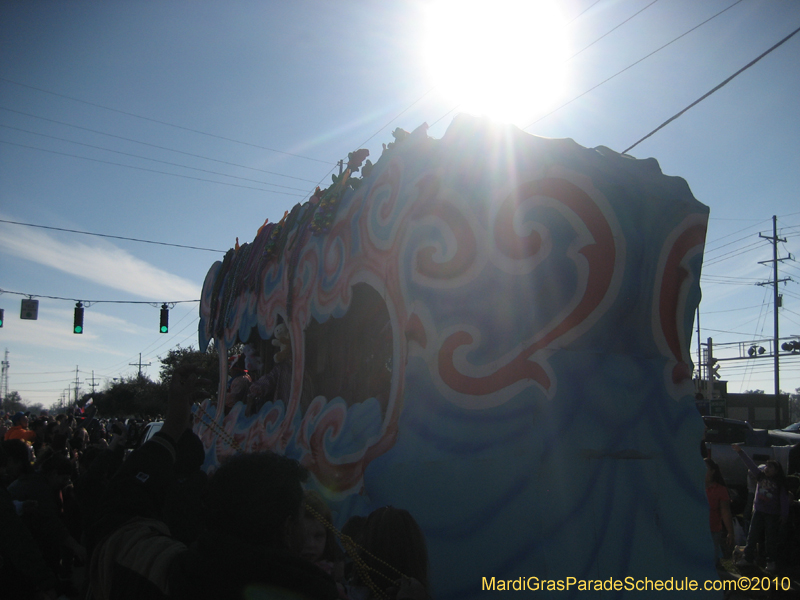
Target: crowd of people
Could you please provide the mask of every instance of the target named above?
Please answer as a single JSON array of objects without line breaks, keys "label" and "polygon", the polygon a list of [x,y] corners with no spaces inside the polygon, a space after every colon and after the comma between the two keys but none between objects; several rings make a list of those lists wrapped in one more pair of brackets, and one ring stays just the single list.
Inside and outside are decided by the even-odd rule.
[{"label": "crowd of people", "polygon": [[[705,456],[706,470],[705,488],[709,506],[709,522],[716,563],[721,568],[723,558],[729,559],[740,569],[763,567],[770,575],[800,564],[800,507],[796,501],[800,496],[800,470],[795,460],[790,459],[788,476],[778,461],[769,460],[759,466],[743,450],[739,444],[732,444],[733,448],[748,470],[748,494],[740,515],[733,516],[731,498],[719,465],[709,456]],[[739,539],[737,539],[737,524],[739,529]],[[800,448],[799,443],[793,450]]]},{"label": "crowd of people", "polygon": [[32,418],[20,412],[9,416],[0,448],[0,528],[0,568],[4,597],[54,600],[282,598],[334,600],[423,600],[430,598],[425,537],[413,517],[405,510],[386,506],[365,517],[353,517],[339,532],[332,527],[332,514],[322,495],[306,489],[307,474],[297,461],[271,453],[241,454],[228,459],[210,478],[203,472],[204,446],[190,428],[190,405],[201,397],[203,383],[192,370],[180,370],[172,379],[168,409],[161,430],[145,443],[133,449],[143,423],[97,419],[95,414]]},{"label": "crowd of people", "polygon": [[[181,369],[173,376],[167,413],[161,429],[145,444],[140,441],[147,419],[99,419],[93,407],[85,413],[31,416],[22,412],[0,416],[0,529],[0,574],[4,598],[57,600],[302,598],[326,600],[425,600],[430,599],[426,542],[421,529],[408,511],[386,506],[364,517],[352,517],[339,532],[332,526],[333,516],[323,496],[305,486],[307,474],[296,460],[270,453],[240,454],[229,459],[210,477],[201,469],[206,455],[201,441],[191,429],[190,405],[204,396],[203,383],[191,369]],[[758,467],[738,446],[734,446],[752,476],[752,495],[739,518],[732,514],[730,497],[718,465],[707,455],[706,491],[710,508],[710,527],[717,561],[730,556],[736,543],[736,521],[744,525],[738,567],[749,567],[759,560],[769,573],[800,557],[798,510],[790,511],[798,487],[775,460]]]}]

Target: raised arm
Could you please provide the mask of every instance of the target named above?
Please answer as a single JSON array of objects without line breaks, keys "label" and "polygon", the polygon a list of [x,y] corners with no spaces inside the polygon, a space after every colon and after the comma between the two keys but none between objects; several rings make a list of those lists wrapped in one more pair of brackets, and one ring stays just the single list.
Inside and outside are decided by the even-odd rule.
[{"label": "raised arm", "polygon": [[733,444],[731,446],[734,450],[738,454],[740,459],[744,462],[750,472],[758,479],[763,475],[763,474],[758,467],[752,460],[743,450],[739,444]]}]

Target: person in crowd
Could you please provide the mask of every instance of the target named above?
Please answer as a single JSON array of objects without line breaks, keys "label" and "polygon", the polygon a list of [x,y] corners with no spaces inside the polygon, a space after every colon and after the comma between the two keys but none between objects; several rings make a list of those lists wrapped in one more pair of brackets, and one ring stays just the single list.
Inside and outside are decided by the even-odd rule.
[{"label": "person in crowd", "polygon": [[738,444],[731,445],[757,481],[753,506],[753,511],[743,557],[737,562],[737,566],[748,566],[753,564],[757,544],[763,534],[765,542],[766,568],[768,572],[775,572],[780,524],[786,522],[789,512],[789,499],[784,482],[785,476],[781,466],[776,460],[768,460],[761,470],[742,449]]},{"label": "person in crowd", "polygon": [[82,423],[76,426],[69,441],[70,450],[77,450],[78,452],[82,452],[89,442],[89,434]]},{"label": "person in crowd", "polygon": [[28,428],[29,422],[28,416],[22,412],[18,412],[11,417],[12,426],[6,433],[3,440],[22,439],[32,445],[36,440],[36,434]]},{"label": "person in crowd", "polygon": [[727,549],[733,548],[734,542],[734,533],[729,493],[719,467],[711,458],[706,458],[705,461],[707,469],[705,477],[705,488],[709,506],[709,523],[715,554],[715,562],[718,566],[722,558],[730,553]]},{"label": "person in crowd", "polygon": [[304,530],[305,534],[302,552],[303,558],[319,566],[330,573],[337,558],[335,537],[315,515],[321,516],[328,523],[332,523],[332,515],[330,509],[320,495],[314,491],[305,491],[305,503]]},{"label": "person in crowd", "polygon": [[204,511],[204,502],[208,487],[208,477],[202,469],[205,458],[205,452],[201,439],[188,427],[180,437],[177,442],[174,478],[166,493],[163,513],[163,517],[169,528],[172,536],[187,545],[194,543],[201,533]]},{"label": "person in crowd", "polygon": [[42,449],[47,448],[49,444],[47,442],[46,435],[47,417],[40,417],[29,422],[29,429],[35,434],[35,438],[31,443],[35,453],[38,454]]},{"label": "person in crowd", "polygon": [[[70,482],[73,467],[68,459],[60,455],[53,455],[41,464],[41,468],[35,471],[27,470],[8,486],[8,493],[14,501],[22,503],[24,508],[22,519],[28,527],[50,569],[56,573],[60,572],[62,564],[62,548],[67,550],[81,561],[85,561],[86,557],[85,549],[70,533],[62,517],[63,505],[61,492]],[[33,506],[28,511],[27,506]]]},{"label": "person in crowd", "polygon": [[[363,538],[363,532],[366,521],[366,517],[359,515],[354,515],[349,518],[341,528],[342,539],[347,538],[356,544],[360,545]],[[349,582],[355,580],[354,563],[354,557],[351,552],[345,552],[344,563],[344,573],[345,581]]]},{"label": "person in crowd", "polygon": [[72,435],[72,430],[70,424],[70,417],[62,413],[56,416],[56,424],[53,429],[52,434],[52,440],[51,447],[57,452],[67,455],[68,451],[68,442]]},{"label": "person in crowd", "polygon": [[[55,600],[57,596],[56,587],[58,582],[54,573],[49,567],[28,528],[21,520],[17,508],[5,486],[0,485],[0,546],[0,590],[4,597],[22,600]],[[8,463],[4,442],[0,447],[0,476],[4,476]]]},{"label": "person in crowd", "polygon": [[201,382],[191,369],[178,369],[171,380],[167,415],[162,429],[129,456],[107,487],[102,504],[103,513],[91,536],[93,549],[90,565],[91,597],[97,600],[116,598],[143,599],[173,598],[181,600],[258,597],[284,597],[332,600],[338,598],[334,579],[300,557],[303,541],[303,482],[308,474],[296,461],[270,453],[239,454],[229,459],[210,478],[205,501],[206,509],[203,529],[192,548],[171,536],[162,516],[167,492],[174,479],[181,438],[189,421],[191,402],[205,396]]},{"label": "person in crowd", "polygon": [[347,590],[350,600],[373,600],[376,596],[376,591],[393,600],[425,600],[429,599],[428,564],[427,547],[423,532],[413,517],[408,511],[388,506],[373,511],[367,518],[362,530],[359,544],[362,549],[362,559],[367,568],[367,572],[360,572],[357,568],[354,580]]},{"label": "person in crowd", "polygon": [[301,552],[301,556],[335,578],[340,598],[347,599],[345,586],[343,553],[336,543],[335,534],[326,526],[332,523],[332,512],[320,494],[315,491],[305,491],[304,542]]},{"label": "person in crowd", "polygon": [[22,440],[17,439],[13,440],[7,440],[2,442],[3,451],[6,457],[6,466],[2,476],[2,486],[6,488],[19,477],[24,474],[29,474],[33,472],[33,465],[31,458],[30,448],[27,443]]}]

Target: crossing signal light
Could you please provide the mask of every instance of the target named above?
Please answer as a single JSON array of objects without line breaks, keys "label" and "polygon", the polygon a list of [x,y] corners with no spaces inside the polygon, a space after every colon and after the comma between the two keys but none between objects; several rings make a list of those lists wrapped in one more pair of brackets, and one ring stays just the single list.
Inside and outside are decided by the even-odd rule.
[{"label": "crossing signal light", "polygon": [[78,302],[74,310],[74,315],[73,334],[83,334],[83,325],[84,309],[82,303]]},{"label": "crossing signal light", "polygon": [[168,320],[169,322],[169,309],[167,304],[162,304],[160,314],[160,333],[164,334],[168,333],[169,327]]}]

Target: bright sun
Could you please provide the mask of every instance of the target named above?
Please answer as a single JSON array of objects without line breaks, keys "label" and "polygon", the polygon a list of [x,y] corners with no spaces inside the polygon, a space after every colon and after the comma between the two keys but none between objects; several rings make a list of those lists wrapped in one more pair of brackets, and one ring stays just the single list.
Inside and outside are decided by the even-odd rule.
[{"label": "bright sun", "polygon": [[441,0],[428,6],[425,57],[434,82],[443,94],[462,111],[489,116],[494,119],[523,126],[562,95],[564,86],[564,62],[566,58],[566,37],[564,20],[549,0]]}]

